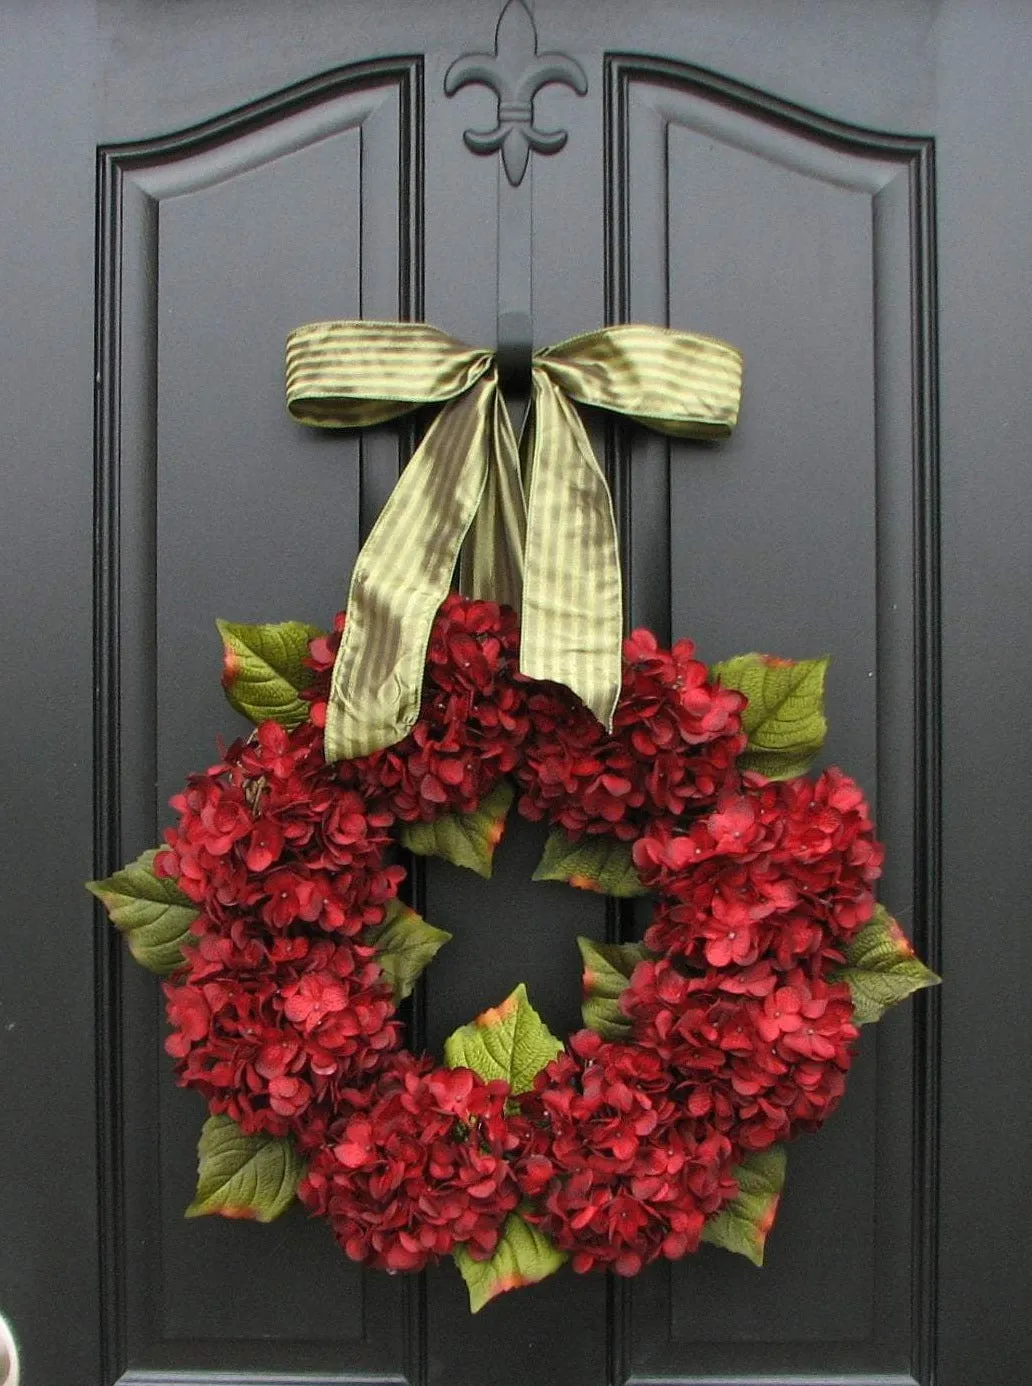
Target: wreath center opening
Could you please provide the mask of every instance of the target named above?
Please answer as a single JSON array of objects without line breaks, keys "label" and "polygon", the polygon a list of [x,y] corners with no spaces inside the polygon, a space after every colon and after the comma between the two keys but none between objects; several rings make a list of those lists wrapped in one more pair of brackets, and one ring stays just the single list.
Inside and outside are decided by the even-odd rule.
[{"label": "wreath center opening", "polygon": [[548,832],[543,824],[530,823],[510,811],[503,836],[494,853],[491,878],[486,880],[447,862],[429,857],[423,866],[425,916],[454,935],[449,945],[440,952],[427,976],[433,999],[427,1042],[432,1051],[440,1054],[445,1038],[472,1015],[510,994],[520,981],[525,983],[535,1005],[553,1032],[564,1035],[581,1028],[581,983],[577,937],[605,939],[607,913],[616,906],[604,896],[551,881],[532,879],[543,855]]}]

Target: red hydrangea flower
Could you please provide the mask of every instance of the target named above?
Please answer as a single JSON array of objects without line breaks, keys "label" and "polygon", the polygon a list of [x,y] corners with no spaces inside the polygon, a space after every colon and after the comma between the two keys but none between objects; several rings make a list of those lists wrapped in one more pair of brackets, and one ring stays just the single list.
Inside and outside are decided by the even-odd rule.
[{"label": "red hydrangea flower", "polygon": [[759,1150],[806,1130],[815,1130],[834,1110],[843,1093],[857,1033],[848,986],[809,975],[801,968],[778,974],[768,960],[736,976],[733,990],[726,985],[726,975],[716,970],[686,977],[666,958],[640,963],[620,1001],[621,1009],[633,1020],[635,1041],[657,1055],[673,1074],[676,1099],[707,1126],[724,1132],[745,1149]]},{"label": "red hydrangea flower", "polygon": [[634,862],[644,882],[663,895],[645,939],[652,951],[681,956],[702,967],[748,966],[767,954],[784,970],[815,956],[840,962],[842,945],[870,918],[874,905],[872,887],[880,872],[884,849],[873,839],[873,827],[864,798],[855,783],[837,769],[829,769],[815,783],[803,778],[774,785],[754,775],[722,793],[713,811],[695,819],[684,833],[665,821],[651,824],[633,846]]},{"label": "red hydrangea flower", "polygon": [[242,933],[304,928],[353,936],[384,919],[384,904],[394,896],[405,873],[400,866],[383,864],[393,817],[382,809],[368,809],[359,792],[342,784],[333,767],[327,767],[312,728],[307,724],[289,733],[274,722],[262,723],[251,740],[231,746],[223,762],[190,781],[186,790],[171,801],[179,816],[176,826],[165,832],[168,848],[156,857],[155,872],[176,879],[182,890],[204,910],[194,930]]},{"label": "red hydrangea flower", "polygon": [[[515,679],[520,634],[515,613],[492,602],[470,600],[453,593],[443,602],[433,627],[428,651],[420,718],[409,735],[402,741],[354,762],[352,768],[366,801],[383,805],[393,817],[406,821],[431,821],[442,813],[472,813],[504,774],[514,770],[529,729],[525,690]],[[329,677],[345,622],[340,616],[333,636],[312,641],[309,661],[318,676],[309,696],[313,702],[312,719],[323,726]]]},{"label": "red hydrangea flower", "polygon": [[[190,951],[185,972],[166,984],[168,1020],[173,1030],[164,1047],[177,1059],[178,1082],[202,1092],[213,1112],[225,1112],[248,1134],[263,1130],[277,1136],[304,1130],[307,1111],[383,1066],[385,1054],[400,1045],[401,1025],[394,1015],[393,995],[369,947],[325,939],[295,939],[290,961],[276,961],[253,939],[237,951],[230,940],[204,935]],[[253,963],[253,971],[241,970],[240,963]]]},{"label": "red hydrangea flower", "polygon": [[607,1042],[587,1029],[571,1037],[568,1049],[538,1074],[533,1091],[522,1098],[521,1148],[515,1165],[522,1192],[533,1203],[524,1216],[544,1229],[560,1248],[572,1254],[572,1266],[579,1272],[608,1267],[629,1276],[660,1255],[675,1259],[697,1248],[704,1222],[739,1191],[730,1171],[735,1151],[731,1141],[717,1130],[705,1131],[685,1116],[672,1091],[672,1076],[659,1054],[640,1045]]},{"label": "red hydrangea flower", "polygon": [[309,1208],[328,1218],[338,1241],[350,1259],[392,1271],[417,1271],[463,1244],[474,1259],[486,1259],[495,1250],[503,1221],[518,1202],[518,1188],[506,1155],[515,1143],[504,1114],[508,1084],[485,1081],[468,1069],[436,1069],[430,1060],[401,1054],[366,1095],[364,1107],[332,1128],[325,1145],[315,1155],[298,1192]]},{"label": "red hydrangea flower", "polygon": [[880,877],[885,848],[873,838],[873,823],[867,803],[857,783],[835,766],[825,771],[814,784],[802,778],[778,786],[786,822],[775,855],[796,881],[802,893],[825,904],[829,926],[837,936],[846,941],[870,920],[874,905],[873,883]]},{"label": "red hydrangea flower", "polygon": [[745,743],[740,716],[745,697],[709,681],[705,666],[693,658],[693,643],[682,640],[669,651],[661,650],[651,633],[639,629],[625,641],[623,683],[611,737],[570,691],[558,685],[537,684],[528,702],[533,726],[517,776],[523,790],[519,811],[530,819],[550,818],[576,839],[584,834],[609,834],[628,841],[637,837],[644,821],[681,815],[690,807],[711,802],[726,781]]}]

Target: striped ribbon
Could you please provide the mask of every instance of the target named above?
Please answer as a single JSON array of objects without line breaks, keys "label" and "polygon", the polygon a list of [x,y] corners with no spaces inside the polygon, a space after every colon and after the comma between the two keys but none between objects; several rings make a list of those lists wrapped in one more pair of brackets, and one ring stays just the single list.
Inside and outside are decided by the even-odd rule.
[{"label": "striped ribbon", "polygon": [[299,422],[321,427],[362,427],[381,423],[428,404],[443,405],[405,469],[357,558],[351,581],[345,630],[332,677],[325,737],[326,760],[357,757],[401,740],[418,719],[426,653],[435,613],[448,593],[461,549],[461,587],[467,595],[507,603],[521,612],[520,668],[528,677],[565,683],[609,729],[620,688],[623,616],[618,541],[609,489],[574,402],[614,411],[668,435],[689,438],[724,438],[737,422],[743,364],[739,351],[718,339],[645,325],[612,326],[569,339],[533,355],[531,408],[518,443],[499,387],[493,351],[469,347],[424,323],[337,321],[303,325],[288,336],[286,363],[287,408]]}]

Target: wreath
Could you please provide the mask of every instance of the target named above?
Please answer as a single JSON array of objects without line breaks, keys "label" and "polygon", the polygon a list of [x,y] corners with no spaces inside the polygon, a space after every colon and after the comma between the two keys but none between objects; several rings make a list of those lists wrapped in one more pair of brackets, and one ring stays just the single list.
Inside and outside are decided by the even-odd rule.
[{"label": "wreath", "polygon": [[[785,1175],[784,1142],[822,1125],[841,1100],[860,1027],[915,990],[936,982],[873,893],[883,857],[861,789],[838,768],[805,775],[824,738],[824,659],[789,661],[750,653],[707,669],[686,639],[666,650],[644,629],[624,641],[622,686],[610,732],[568,688],[519,673],[517,616],[503,605],[449,595],[432,625],[419,719],[400,743],[329,764],[322,749],[331,671],[345,621],[329,634],[295,623],[251,627],[219,622],[225,646],[224,683],[231,704],[257,724],[170,802],[178,815],[161,848],[91,886],[142,965],[163,975],[177,1081],[202,1093],[210,1113],[200,1137],[198,1189],[187,1213],[272,1220],[298,1197],[356,1262],[398,1273],[454,1256],[475,1310],[499,1292],[543,1279],[569,1258],[573,1269],[633,1275],[658,1258],[679,1259],[708,1241],[761,1262]],[[405,852],[440,856],[487,876],[512,803],[521,816],[553,827],[535,877],[625,897],[652,894],[656,905],[641,942],[582,940],[585,1027],[564,1042],[551,1034],[522,987],[447,1039],[443,1063],[405,1048],[400,1006],[448,935],[402,903]]]}]

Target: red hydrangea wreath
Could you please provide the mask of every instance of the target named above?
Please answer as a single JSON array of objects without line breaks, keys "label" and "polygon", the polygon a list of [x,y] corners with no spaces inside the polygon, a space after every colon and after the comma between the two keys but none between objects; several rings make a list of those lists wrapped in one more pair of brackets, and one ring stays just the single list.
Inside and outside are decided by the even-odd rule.
[{"label": "red hydrangea wreath", "polygon": [[[823,660],[794,663],[747,655],[708,672],[685,639],[666,651],[647,630],[625,641],[623,689],[610,735],[565,687],[529,681],[517,671],[518,623],[509,609],[452,595],[440,610],[429,645],[421,717],[405,741],[357,760],[326,764],[321,747],[329,678],[344,619],[328,637],[301,626],[222,627],[227,649],[224,680],[233,702],[259,724],[171,801],[179,817],[163,848],[93,886],[143,964],[163,973],[178,1083],[201,1092],[212,1114],[201,1137],[199,1194],[187,1212],[270,1218],[297,1196],[330,1224],[346,1255],[368,1266],[411,1272],[453,1253],[477,1308],[498,1291],[541,1278],[569,1256],[574,1270],[634,1274],[659,1257],[680,1258],[707,1239],[760,1260],[784,1175],[783,1141],[820,1126],[841,1100],[860,1023],[933,980],[872,894],[883,858],[861,790],[837,768],[810,779],[797,773],[823,740]],[[397,1005],[446,936],[397,901],[406,875],[397,847],[441,854],[486,873],[512,797],[521,816],[555,825],[539,875],[624,895],[653,893],[657,904],[642,943],[583,943],[586,1027],[562,1043],[548,1032],[521,989],[448,1040],[444,1065],[406,1049]]]}]

